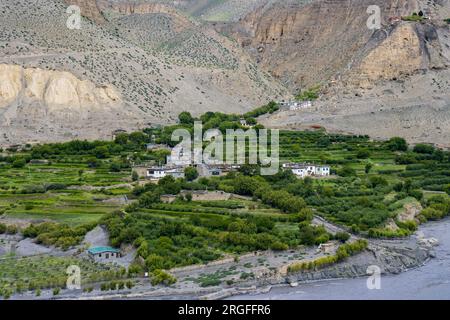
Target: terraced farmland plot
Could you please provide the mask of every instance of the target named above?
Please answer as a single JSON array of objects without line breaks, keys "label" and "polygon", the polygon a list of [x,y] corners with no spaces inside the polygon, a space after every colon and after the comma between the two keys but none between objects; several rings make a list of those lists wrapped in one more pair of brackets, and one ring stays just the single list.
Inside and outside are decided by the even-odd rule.
[{"label": "terraced farmland plot", "polygon": [[17,218],[29,220],[52,220],[73,225],[88,223],[97,221],[106,213],[119,209],[119,205],[105,203],[100,199],[108,199],[108,197],[103,195],[97,195],[85,192],[72,190],[66,190],[63,192],[49,192],[45,194],[33,194],[27,195],[4,194],[0,195],[0,209],[3,209],[5,217]]},{"label": "terraced farmland plot", "polygon": [[80,259],[72,257],[62,257],[40,256],[21,258],[11,256],[9,257],[4,257],[0,259],[0,274],[2,275],[0,279],[0,295],[4,295],[8,293],[57,287],[65,287],[68,275],[66,272],[68,267],[72,265],[79,266],[81,273],[81,283],[84,285],[94,282],[122,277],[123,273],[117,266],[98,264],[86,259]]},{"label": "terraced farmland plot", "polygon": [[[130,189],[123,186],[129,174],[128,172],[110,172],[105,168],[89,168],[86,164],[75,162],[60,163],[56,162],[48,165],[34,165],[30,164],[23,168],[12,168],[7,165],[0,166],[0,213],[6,218],[22,219],[32,221],[50,220],[75,225],[96,222],[105,214],[121,208],[120,202],[106,201],[129,194]],[[72,189],[82,186],[83,190]],[[102,188],[109,188],[103,191]],[[120,186],[115,189],[115,185]]]}]

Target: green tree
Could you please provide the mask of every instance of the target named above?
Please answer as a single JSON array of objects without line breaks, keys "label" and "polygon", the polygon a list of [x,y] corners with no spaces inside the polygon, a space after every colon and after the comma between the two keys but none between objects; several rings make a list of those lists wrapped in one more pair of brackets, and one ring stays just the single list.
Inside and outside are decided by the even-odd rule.
[{"label": "green tree", "polygon": [[150,254],[145,260],[146,268],[147,266],[148,270],[152,271],[165,268],[165,261],[164,257],[154,254]]},{"label": "green tree", "polygon": [[174,177],[170,176],[166,176],[159,180],[158,184],[161,188],[164,194],[170,194],[175,195],[179,194],[181,190],[181,186],[180,184]]},{"label": "green tree", "polygon": [[179,121],[181,124],[190,125],[194,124],[194,119],[190,113],[185,111],[186,112],[181,112],[178,117]]},{"label": "green tree", "polygon": [[122,145],[126,145],[128,142],[128,134],[124,133],[122,133],[117,135],[114,142],[117,144]]},{"label": "green tree", "polygon": [[432,154],[436,151],[435,150],[434,146],[427,144],[418,144],[414,146],[413,150],[415,153],[426,154]]},{"label": "green tree", "polygon": [[234,188],[234,192],[240,195],[247,195],[252,196],[255,191],[258,188],[259,184],[257,180],[251,177],[246,176],[242,176],[240,175],[234,179],[233,184]]},{"label": "green tree", "polygon": [[345,166],[337,172],[339,173],[338,174],[343,177],[355,176],[356,175],[356,171],[352,168],[349,166]]},{"label": "green tree", "polygon": [[367,149],[360,149],[359,151],[358,149],[357,155],[356,155],[358,159],[366,159],[370,157],[370,151]]},{"label": "green tree", "polygon": [[109,156],[109,152],[107,147],[105,146],[97,146],[93,151],[96,158],[100,159],[104,159],[108,157]]},{"label": "green tree", "polygon": [[186,167],[184,171],[185,175],[185,179],[188,181],[192,181],[198,178],[199,175],[197,169],[193,167]]},{"label": "green tree", "polygon": [[18,158],[20,159],[16,159],[12,164],[12,167],[15,168],[23,168],[26,164],[26,160],[22,158]]},{"label": "green tree", "polygon": [[92,168],[96,168],[100,166],[101,165],[101,161],[96,158],[94,158],[92,157],[87,160],[88,167]]},{"label": "green tree", "polygon": [[444,187],[444,191],[449,195],[450,195],[450,184],[448,184]]},{"label": "green tree", "polygon": [[111,163],[110,167],[109,171],[110,169],[110,172],[120,172],[121,170],[121,164],[116,162],[112,162],[114,163]]},{"label": "green tree", "polygon": [[405,139],[404,139],[400,137],[392,137],[387,143],[387,148],[392,151],[407,151],[408,149],[408,145]]},{"label": "green tree", "polygon": [[160,197],[161,196],[159,192],[155,191],[151,192],[147,192],[140,196],[139,201],[139,205],[140,207],[149,208],[154,204],[156,203],[160,203],[161,202]]}]

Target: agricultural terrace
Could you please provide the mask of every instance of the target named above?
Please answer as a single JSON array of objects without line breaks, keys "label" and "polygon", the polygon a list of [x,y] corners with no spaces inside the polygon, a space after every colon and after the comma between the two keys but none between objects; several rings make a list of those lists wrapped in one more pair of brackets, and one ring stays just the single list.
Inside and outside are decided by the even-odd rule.
[{"label": "agricultural terrace", "polygon": [[[153,272],[158,281],[173,282],[170,278],[159,270],[201,263],[256,250],[284,250],[304,245],[316,245],[334,239],[346,242],[348,234],[331,234],[322,227],[310,224],[314,215],[319,215],[361,237],[394,238],[408,236],[424,221],[441,219],[450,213],[450,153],[429,145],[409,146],[402,138],[393,138],[388,141],[373,141],[367,136],[330,134],[323,130],[280,132],[281,161],[327,163],[332,169],[331,177],[298,179],[289,171],[282,171],[272,176],[260,176],[258,165],[243,165],[240,170],[221,177],[186,179],[163,178],[156,184],[139,181],[139,177],[132,173],[132,165],[163,162],[168,151],[147,151],[146,143],[174,144],[170,141],[171,133],[178,128],[185,128],[192,131],[195,118],[187,112],[180,114],[179,125],[147,129],[142,132],[118,135],[114,141],[80,141],[32,146],[19,150],[3,150],[0,160],[0,224],[0,233],[14,233],[19,231],[38,242],[67,249],[80,243],[85,233],[99,223],[108,227],[112,246],[133,245],[142,259],[130,266],[129,272],[138,273],[148,270]],[[261,114],[277,112],[277,105],[269,104],[242,116],[208,112],[200,117],[205,129],[217,127],[221,130],[243,128],[239,120],[243,117],[252,125]],[[181,190],[220,190],[247,197],[248,200],[193,202],[192,197],[180,195]],[[170,204],[161,203],[160,198],[163,194],[179,195],[176,201]],[[18,221],[25,221],[33,225],[10,225]]]}]

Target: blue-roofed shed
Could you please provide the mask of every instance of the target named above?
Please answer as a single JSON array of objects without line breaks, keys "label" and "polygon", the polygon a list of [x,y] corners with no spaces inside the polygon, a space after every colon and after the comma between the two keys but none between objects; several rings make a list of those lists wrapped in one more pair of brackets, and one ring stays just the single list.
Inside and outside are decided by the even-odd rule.
[{"label": "blue-roofed shed", "polygon": [[100,247],[91,247],[88,251],[89,256],[95,259],[106,260],[114,258],[118,258],[121,256],[120,251],[121,250],[112,247],[106,246],[102,246]]}]

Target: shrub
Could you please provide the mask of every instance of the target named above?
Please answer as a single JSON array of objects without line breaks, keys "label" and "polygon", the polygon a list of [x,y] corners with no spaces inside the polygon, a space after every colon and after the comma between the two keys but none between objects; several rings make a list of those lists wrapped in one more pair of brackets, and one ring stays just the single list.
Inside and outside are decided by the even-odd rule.
[{"label": "shrub", "polygon": [[8,225],[6,229],[6,233],[9,234],[16,234],[18,231],[18,227],[14,225]]},{"label": "shrub", "polygon": [[338,232],[334,235],[334,239],[338,240],[343,243],[344,243],[348,240],[350,239],[350,234],[349,234],[346,232]]},{"label": "shrub", "polygon": [[450,184],[449,184],[444,187],[444,191],[449,195],[450,195]]},{"label": "shrub", "polygon": [[444,217],[444,213],[442,211],[432,208],[428,207],[430,208],[426,208],[419,214],[428,220],[438,220],[443,218]]},{"label": "shrub", "polygon": [[360,149],[357,153],[357,155],[356,155],[358,159],[366,159],[370,157],[370,151],[367,149]]},{"label": "shrub", "polygon": [[189,181],[193,181],[198,178],[199,175],[197,169],[193,167],[186,167],[184,171],[186,180]]},{"label": "shrub", "polygon": [[418,190],[410,190],[408,193],[408,195],[415,198],[419,201],[421,201],[422,200],[424,196],[422,191]]},{"label": "shrub", "polygon": [[26,160],[22,158],[16,160],[12,163],[12,167],[15,168],[23,168],[26,164]]},{"label": "shrub", "polygon": [[350,256],[354,255],[366,249],[368,245],[367,240],[357,240],[356,242],[341,245],[337,250],[336,254],[334,255],[319,258],[313,261],[297,263],[289,266],[287,272],[292,273],[304,270],[309,270],[318,269],[326,267],[343,260]]},{"label": "shrub", "polygon": [[319,97],[320,86],[314,86],[316,87],[312,87],[307,90],[303,92],[302,92],[296,96],[296,99],[302,101],[310,101],[318,99]]},{"label": "shrub", "polygon": [[393,137],[388,141],[386,145],[389,150],[394,151],[407,151],[408,149],[408,145],[405,139],[398,137]]},{"label": "shrub", "polygon": [[180,124],[190,125],[194,124],[194,119],[190,113],[188,112],[181,112],[178,117]]},{"label": "shrub", "polygon": [[426,154],[433,154],[435,150],[434,146],[426,144],[417,144],[413,149],[413,150],[415,153]]},{"label": "shrub", "polygon": [[162,270],[154,270],[152,273],[151,284],[154,285],[162,284],[169,285],[176,283],[177,279],[172,275]]},{"label": "shrub", "polygon": [[352,168],[348,166],[345,166],[339,170],[338,171],[338,175],[344,177],[354,176],[356,175],[356,171]]}]

